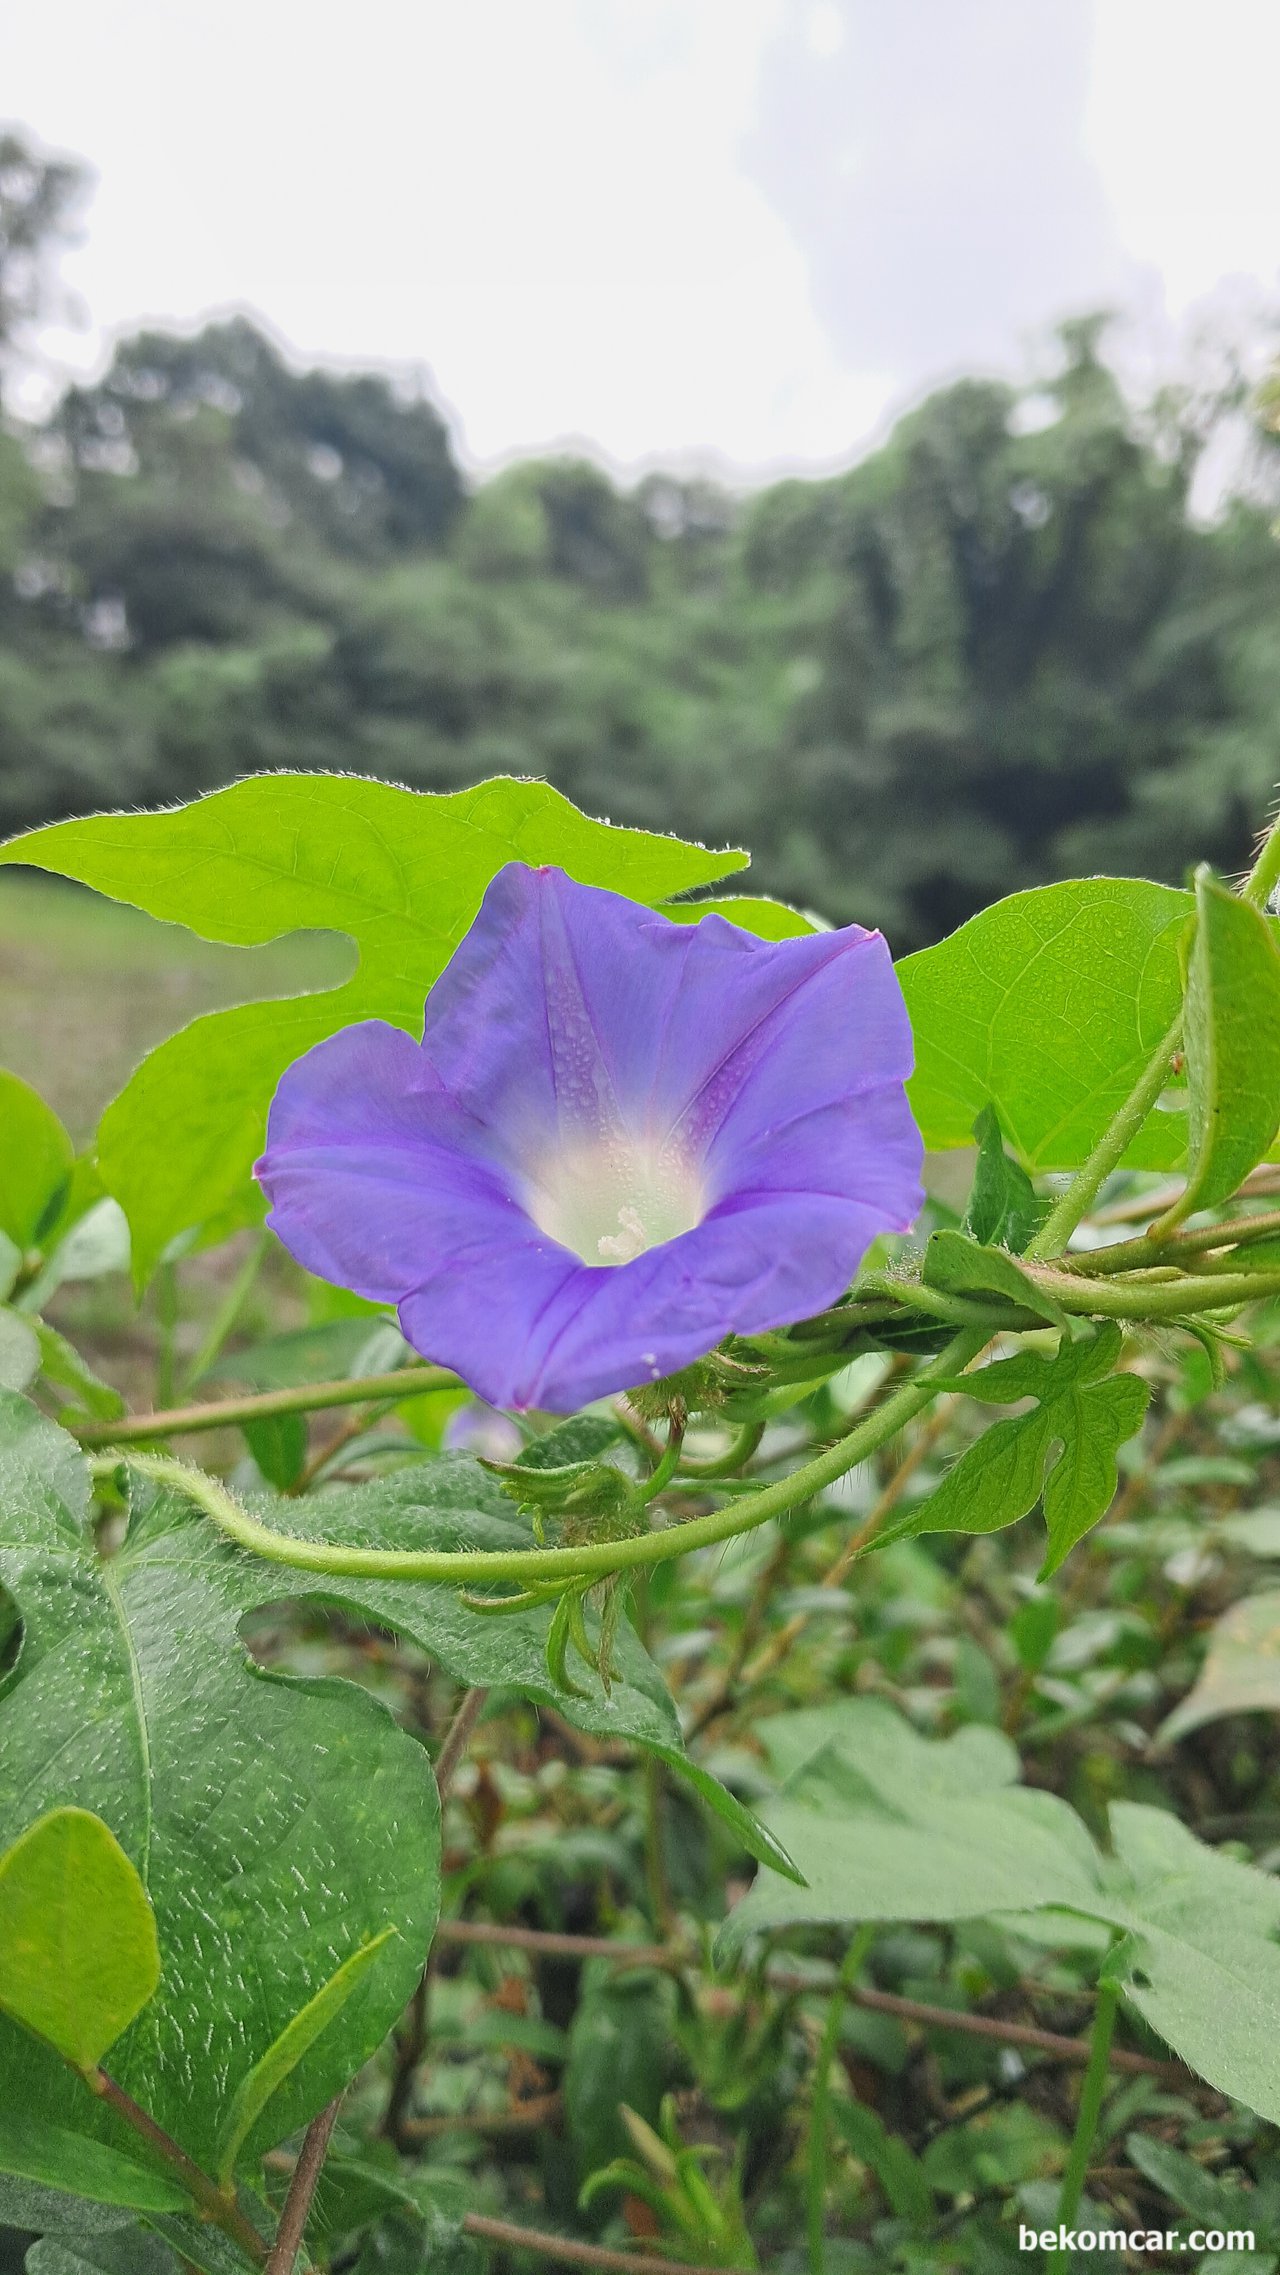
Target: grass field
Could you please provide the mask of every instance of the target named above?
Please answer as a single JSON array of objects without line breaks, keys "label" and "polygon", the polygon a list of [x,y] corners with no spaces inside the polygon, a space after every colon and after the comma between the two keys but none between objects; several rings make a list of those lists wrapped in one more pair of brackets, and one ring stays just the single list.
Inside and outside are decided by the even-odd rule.
[{"label": "grass field", "polygon": [[109,902],[76,886],[28,874],[0,873],[0,1063],[37,1087],[63,1118],[78,1143],[89,1137],[103,1108],[149,1048],[203,1012],[266,995],[287,995],[338,983],[351,968],[351,949],[334,934],[298,934],[261,948],[214,947],[177,927]]}]

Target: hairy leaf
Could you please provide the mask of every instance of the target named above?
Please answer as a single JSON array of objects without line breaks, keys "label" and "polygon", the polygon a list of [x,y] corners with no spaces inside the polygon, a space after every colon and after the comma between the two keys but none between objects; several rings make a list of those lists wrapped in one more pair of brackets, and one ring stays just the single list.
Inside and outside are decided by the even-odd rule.
[{"label": "hairy leaf", "polygon": [[307,927],[344,933],[359,947],[360,965],[348,983],[328,992],[207,1014],[151,1052],[104,1117],[99,1134],[100,1174],[131,1220],[135,1274],[145,1282],[168,1240],[194,1226],[222,1232],[261,1213],[249,1174],[262,1145],[268,1103],[284,1068],[312,1044],[357,1019],[376,1016],[420,1032],[424,996],[470,923],[491,877],[510,860],[557,864],[577,879],[653,904],[742,868],[745,858],[591,820],[546,784],[501,778],[475,788],[439,796],[345,775],[259,775],[165,813],[103,815],[36,829],[0,848],[0,862],[22,862],[69,877],[217,942],[255,945]]},{"label": "hairy leaf", "polygon": [[[50,1808],[90,1806],[109,1826],[146,1887],[159,1933],[163,1972],[154,1998],[112,2049],[110,2071],[200,2162],[214,2158],[229,2101],[287,2026],[358,1949],[392,1923],[399,1931],[270,2102],[247,2145],[258,2150],[310,2118],[379,2044],[409,1996],[432,1935],[438,1898],[437,1803],[424,1753],[367,1694],[346,1683],[286,1680],[255,1669],[237,1638],[242,1616],[278,1592],[267,1569],[231,1550],[183,1499],[141,1492],[123,1546],[102,1558],[89,1528],[86,1466],[71,1440],[18,1399],[0,1400],[0,1576],[23,1620],[22,1654],[0,1698],[0,1838],[13,1839]],[[138,2157],[135,2141],[84,2085],[15,2025],[0,2021],[0,2109],[37,2128],[47,2161],[10,2168],[88,2194],[81,2149]]]},{"label": "hairy leaf", "polygon": [[67,2061],[82,2069],[92,2068],[150,2000],[159,1979],[160,1963],[153,1914],[137,1872],[103,1820],[80,1807],[53,1809],[31,1826],[0,1858],[0,2008],[48,2041]]},{"label": "hairy leaf", "polygon": [[219,2147],[217,2177],[223,2185],[230,2185],[242,2147],[263,2111],[301,2059],[344,2008],[395,1930],[389,1927],[350,1955],[300,2012],[294,2016],[240,2084],[227,2111]]},{"label": "hairy leaf", "polygon": [[1089,1903],[1097,1864],[1089,1837],[1070,1808],[1056,1797],[1018,1787],[1015,1749],[993,1731],[974,1727],[942,1742],[921,1739],[893,1709],[876,1701],[845,1699],[829,1707],[773,1718],[763,1727],[775,1749],[774,1761],[791,1763],[786,1785],[764,1815],[806,1875],[807,1887],[788,1886],[766,1871],[729,1915],[718,1938],[717,1955],[733,1956],[752,1932],[799,1922],[950,1919],[1056,1903]]},{"label": "hairy leaf", "polygon": [[1105,1967],[1129,2003],[1194,2071],[1274,2123],[1280,2116],[1280,1881],[1203,1846],[1167,1811],[1130,1803],[1114,1804],[1110,1821],[1113,1855],[1101,1854],[1073,1810],[1054,1796],[1018,1788],[1014,1751],[992,1731],[969,1729],[948,1740],[925,1740],[880,1702],[846,1699],[831,1707],[776,1719],[775,1759],[793,1764],[788,1781],[766,1814],[809,1874],[810,1887],[798,1890],[763,1872],[722,1927],[717,1950],[733,1957],[753,1932],[822,1920],[849,1925],[869,1919],[939,1920],[1010,1911],[1072,1911],[1120,1932]]},{"label": "hairy leaf", "polygon": [[[908,1093],[927,1145],[939,1149],[967,1145],[979,1111],[991,1105],[1019,1158],[1031,1170],[1078,1168],[1122,1104],[1174,1018],[1183,993],[1179,947],[1194,905],[1190,894],[1140,880],[1101,878],[1052,885],[1013,895],[976,915],[941,944],[905,959],[898,967],[915,1033],[917,1069]],[[1132,1165],[1173,1169],[1185,1159],[1187,1136],[1184,1113],[1151,1115],[1126,1156]]]},{"label": "hairy leaf", "polygon": [[944,1229],[933,1234],[926,1245],[922,1274],[926,1284],[943,1291],[1017,1304],[1024,1310],[1071,1333],[1071,1322],[1055,1299],[1046,1293],[1007,1250],[982,1245],[958,1232]]}]

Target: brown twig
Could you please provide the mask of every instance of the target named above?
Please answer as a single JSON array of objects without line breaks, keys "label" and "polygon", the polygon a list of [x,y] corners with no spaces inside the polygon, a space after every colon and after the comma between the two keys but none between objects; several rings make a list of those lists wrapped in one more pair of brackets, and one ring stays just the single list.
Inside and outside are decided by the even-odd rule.
[{"label": "brown twig", "polygon": [[277,2231],[263,2275],[292,2275],[314,2196],[342,2099],[340,2093],[312,2122],[308,2128],[292,2177]]},{"label": "brown twig", "polygon": [[443,1802],[489,1695],[486,1687],[473,1686],[465,1691],[443,1740],[435,1764],[436,1784]]},{"label": "brown twig", "polygon": [[632,1967],[650,1966],[676,1968],[688,1965],[693,1954],[678,1944],[631,1944],[600,1936],[579,1935],[478,1922],[455,1920],[441,1922],[437,1932],[437,1942],[522,1949],[539,1955],[581,1958],[604,1957]]},{"label": "brown twig", "polygon": [[[852,2004],[926,2027],[947,2029],[1041,2052],[1063,2062],[1086,2065],[1092,2052],[1090,2042],[1024,2024],[964,2012],[876,1990],[868,1986],[856,1986],[847,1994]],[[1180,2064],[1113,2047],[1109,2058],[1114,2067],[1161,2078],[1164,2082],[1185,2087],[1192,2075]],[[801,1991],[827,1988],[808,1977],[770,1970],[765,1978],[773,1987]]]},{"label": "brown twig", "polygon": [[177,2142],[107,2073],[99,2070],[84,2073],[86,2084],[142,2138],[174,2174],[208,2220],[222,2230],[257,2266],[267,2263],[268,2244],[227,2193],[187,2155]]},{"label": "brown twig", "polygon": [[[429,1958],[413,1993],[396,2041],[394,2071],[379,2131],[402,2150],[413,2137],[409,2118],[417,2072],[426,2052],[430,1966]],[[488,1697],[487,1688],[474,1686],[464,1691],[442,1742],[434,1768],[437,1786],[442,1805]],[[435,1942],[447,1940],[450,1923],[438,1926]]]},{"label": "brown twig", "polygon": [[[477,1922],[442,1922],[437,1941],[522,1949],[535,1954],[571,1957],[607,1957],[620,1966],[687,1968],[695,1956],[687,1946],[630,1943],[604,1938]],[[848,1993],[851,2003],[923,2026],[945,2028],[1043,2052],[1072,2063],[1088,2063],[1090,2042],[1024,2024],[969,2013],[902,1997],[857,1984]],[[1114,2066],[1185,2085],[1191,2075],[1182,2064],[1119,2049],[1110,2056]],[[825,1978],[769,1969],[765,1979],[771,1987],[791,1991],[829,1992],[830,1984]]]},{"label": "brown twig", "polygon": [[478,2214],[465,2214],[462,2225],[465,2232],[514,2249],[533,2252],[571,2265],[603,2270],[605,2275],[745,2275],[745,2271],[714,2270],[649,2254],[630,2253],[558,2236]]},{"label": "brown twig", "polygon": [[432,1390],[456,1387],[457,1376],[442,1368],[419,1365],[379,1375],[291,1387],[254,1394],[81,1424],[73,1433],[85,1447],[103,1447],[186,1434],[294,1412],[303,1413],[382,1399],[397,1401]]}]

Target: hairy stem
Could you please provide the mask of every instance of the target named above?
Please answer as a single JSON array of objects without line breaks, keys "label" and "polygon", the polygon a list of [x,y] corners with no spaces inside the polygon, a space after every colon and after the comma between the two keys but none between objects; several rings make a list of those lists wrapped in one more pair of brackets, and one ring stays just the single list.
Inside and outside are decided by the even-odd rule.
[{"label": "hairy stem", "polygon": [[431,1390],[457,1387],[457,1377],[445,1368],[414,1365],[380,1375],[296,1386],[157,1411],[148,1415],[130,1415],[81,1425],[74,1433],[84,1447],[95,1448],[188,1434],[288,1413],[303,1413],[381,1399],[397,1401]]},{"label": "hairy stem", "polygon": [[[250,1515],[213,1479],[172,1457],[126,1454],[129,1467],[156,1483],[187,1495],[231,1540],[268,1560],[332,1576],[469,1585],[475,1582],[513,1581],[529,1585],[552,1579],[587,1578],[662,1563],[742,1534],[807,1502],[892,1437],[933,1399],[937,1378],[953,1378],[979,1354],[988,1337],[978,1329],[956,1336],[919,1375],[904,1385],[848,1433],[781,1480],[708,1515],[620,1540],[549,1549],[485,1551],[376,1550],[321,1542],[275,1531]],[[113,1473],[119,1462],[108,1455],[90,1462],[94,1476]]]},{"label": "hairy stem", "polygon": [[1263,837],[1249,877],[1241,888],[1240,897],[1260,909],[1267,907],[1280,884],[1280,812]]}]

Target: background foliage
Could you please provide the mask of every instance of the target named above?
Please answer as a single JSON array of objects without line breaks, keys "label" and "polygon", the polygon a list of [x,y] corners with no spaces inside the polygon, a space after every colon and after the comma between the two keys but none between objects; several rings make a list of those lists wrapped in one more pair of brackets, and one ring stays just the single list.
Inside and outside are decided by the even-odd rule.
[{"label": "background foliage", "polygon": [[[585,460],[533,460],[469,486],[435,406],[382,376],[297,370],[242,317],[187,338],[148,331],[121,341],[101,381],[66,392],[42,426],[0,433],[0,831],[110,804],[170,801],[264,767],[339,767],[441,790],[505,772],[542,774],[589,812],[753,847],[758,885],[837,919],[881,922],[899,951],[934,939],[1010,887],[1103,868],[1177,881],[1195,857],[1236,870],[1273,781],[1280,584],[1265,433],[1208,527],[1189,504],[1239,428],[1244,387],[1226,345],[1139,409],[1109,369],[1103,319],[1065,325],[1047,376],[1026,388],[967,378],[938,391],[847,475],[780,482],[747,497],[657,473],[625,491]],[[0,171],[0,353],[16,369],[34,315],[54,288],[53,256],[76,197],[76,175],[14,145]]]}]

